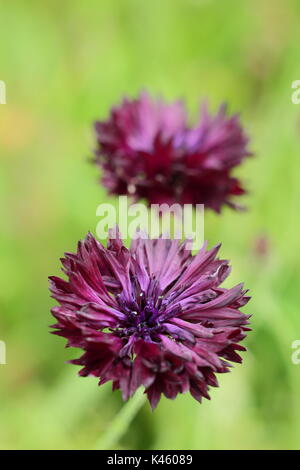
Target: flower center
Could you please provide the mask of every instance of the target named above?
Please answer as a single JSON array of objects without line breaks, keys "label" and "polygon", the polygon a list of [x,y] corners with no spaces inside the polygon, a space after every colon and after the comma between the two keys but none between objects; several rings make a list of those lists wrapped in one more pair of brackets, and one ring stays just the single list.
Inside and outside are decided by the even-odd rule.
[{"label": "flower center", "polygon": [[161,332],[162,328],[160,322],[160,310],[154,303],[152,299],[146,299],[145,294],[141,293],[138,297],[138,299],[130,303],[124,301],[121,295],[118,298],[120,308],[126,316],[115,332],[122,337],[129,337],[134,335],[137,338],[142,338],[149,341],[158,341],[157,334]]}]

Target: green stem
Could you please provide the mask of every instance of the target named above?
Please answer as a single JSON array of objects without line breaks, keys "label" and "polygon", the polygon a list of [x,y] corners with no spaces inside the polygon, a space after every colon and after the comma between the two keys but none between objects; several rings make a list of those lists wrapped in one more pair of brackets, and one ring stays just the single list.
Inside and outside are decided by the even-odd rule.
[{"label": "green stem", "polygon": [[111,448],[118,443],[120,439],[124,434],[126,432],[132,421],[142,407],[146,400],[146,396],[140,388],[135,394],[122,408],[110,425],[105,434],[105,435],[100,438],[95,447],[95,449],[102,450],[110,449]]}]

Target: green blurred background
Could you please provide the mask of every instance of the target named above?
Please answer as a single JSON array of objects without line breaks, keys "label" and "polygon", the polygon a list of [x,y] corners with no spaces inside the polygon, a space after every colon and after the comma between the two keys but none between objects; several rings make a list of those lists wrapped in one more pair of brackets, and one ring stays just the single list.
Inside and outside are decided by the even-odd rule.
[{"label": "green blurred background", "polygon": [[[0,365],[0,447],[4,449],[82,448],[147,449],[288,449],[300,448],[300,367],[291,362],[291,343],[300,337],[299,292],[299,208],[300,192],[299,177],[300,107],[291,103],[291,83],[300,77],[299,23],[300,19],[300,2],[295,0],[254,0],[241,2],[228,0],[89,0],[0,1],[0,77],[7,85],[7,105],[0,105],[0,205],[2,218],[0,241],[0,338],[7,344],[7,365]],[[220,378],[221,387],[211,391],[212,400],[200,405],[188,395],[178,397],[174,402],[163,398],[154,414],[147,404],[139,409],[126,409],[127,416],[123,415],[120,393],[111,391],[109,383],[98,389],[96,379],[76,377],[77,368],[64,362],[79,355],[79,351],[64,348],[65,341],[49,334],[48,325],[53,322],[48,310],[54,303],[48,294],[47,275],[59,273],[59,258],[63,252],[75,250],[77,240],[97,227],[96,206],[109,199],[97,183],[98,171],[88,163],[93,146],[91,124],[94,119],[106,116],[110,107],[124,94],[133,96],[142,88],[170,99],[185,97],[189,109],[195,116],[200,98],[208,97],[213,110],[222,101],[228,101],[230,112],[241,111],[243,122],[251,136],[251,148],[257,154],[237,170],[250,191],[244,202],[250,209],[243,214],[224,209],[223,216],[207,213],[205,234],[211,244],[223,241],[221,255],[232,260],[233,270],[229,285],[244,281],[254,297],[245,310],[252,315],[252,331],[246,341],[249,351],[244,354],[244,363]]]}]

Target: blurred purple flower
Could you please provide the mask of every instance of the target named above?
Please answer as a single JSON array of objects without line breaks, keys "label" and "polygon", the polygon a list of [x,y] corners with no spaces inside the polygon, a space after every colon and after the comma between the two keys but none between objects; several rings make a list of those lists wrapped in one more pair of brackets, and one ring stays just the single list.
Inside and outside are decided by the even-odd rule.
[{"label": "blurred purple flower", "polygon": [[237,115],[230,117],[226,116],[226,106],[222,105],[215,116],[210,115],[205,104],[202,105],[198,124],[192,128],[188,127],[185,107],[182,102],[167,104],[159,100],[152,100],[145,91],[135,100],[124,99],[121,105],[112,109],[109,119],[95,123],[97,145],[95,162],[102,170],[102,182],[111,194],[121,195],[126,194],[133,196],[135,200],[146,199],[149,204],[159,203],[203,204],[219,213],[224,204],[237,207],[231,197],[246,193],[238,179],[232,176],[232,171],[244,158],[250,154],[247,148],[248,139],[241,126]]},{"label": "blurred purple flower", "polygon": [[241,358],[236,351],[246,350],[239,343],[246,335],[249,317],[238,310],[249,301],[241,284],[228,290],[219,286],[231,271],[227,261],[216,258],[219,246],[207,251],[206,244],[194,257],[184,243],[169,239],[135,240],[129,250],[124,247],[120,239],[109,239],[106,249],[89,233],[84,241],[79,242],[76,254],[66,253],[62,260],[63,270],[69,281],[54,276],[50,277],[50,288],[52,295],[61,305],[52,308],[52,313],[57,320],[54,333],[68,339],[67,346],[82,348],[86,352],[71,363],[83,366],[80,376],[92,375],[100,378],[100,385],[110,380],[113,382],[113,389],[121,389],[124,400],[129,398],[139,386],[143,386],[153,409],[156,407],[162,393],[168,398],[174,399],[178,393],[190,392],[194,398],[201,402],[202,397],[209,398],[208,392],[209,386],[217,386],[216,373],[228,372],[231,365],[228,361],[241,362]]}]

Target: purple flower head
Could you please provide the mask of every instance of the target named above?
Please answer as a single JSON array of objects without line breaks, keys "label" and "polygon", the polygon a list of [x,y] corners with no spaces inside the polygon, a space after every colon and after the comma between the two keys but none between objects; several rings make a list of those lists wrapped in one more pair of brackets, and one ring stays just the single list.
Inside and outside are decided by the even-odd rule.
[{"label": "purple flower head", "polygon": [[239,343],[246,335],[249,316],[240,312],[240,308],[249,301],[241,285],[228,289],[219,287],[230,271],[227,261],[216,258],[219,246],[207,251],[205,244],[194,257],[184,243],[168,239],[134,240],[129,251],[119,239],[109,239],[107,249],[89,233],[84,241],[79,241],[77,254],[66,253],[62,262],[67,281],[55,276],[50,277],[50,288],[52,295],[61,305],[52,308],[52,313],[57,321],[54,333],[68,339],[67,346],[82,348],[85,352],[80,358],[70,362],[84,367],[80,371],[81,376],[93,375],[99,378],[99,385],[111,380],[115,389],[121,389],[124,400],[128,399],[140,385],[144,387],[152,408],[156,407],[162,393],[168,398],[174,399],[178,393],[190,392],[194,398],[201,402],[202,397],[209,398],[208,391],[209,386],[217,386],[216,373],[228,372],[232,362],[242,362],[236,351],[246,350]]},{"label": "purple flower head", "polygon": [[135,200],[146,199],[149,204],[173,203],[188,204],[203,204],[207,207],[219,212],[224,204],[237,207],[231,198],[245,193],[238,179],[232,176],[232,171],[244,158],[250,154],[247,148],[248,139],[241,126],[237,115],[230,117],[226,116],[226,106],[222,105],[215,116],[210,115],[205,104],[202,105],[198,124],[192,128],[188,126],[185,107],[182,102],[167,104],[159,100],[152,100],[148,94],[144,92],[135,100],[124,99],[121,105],[112,109],[110,116],[107,120],[95,122],[97,145],[95,163],[102,168],[102,182],[112,195],[130,194]]}]

